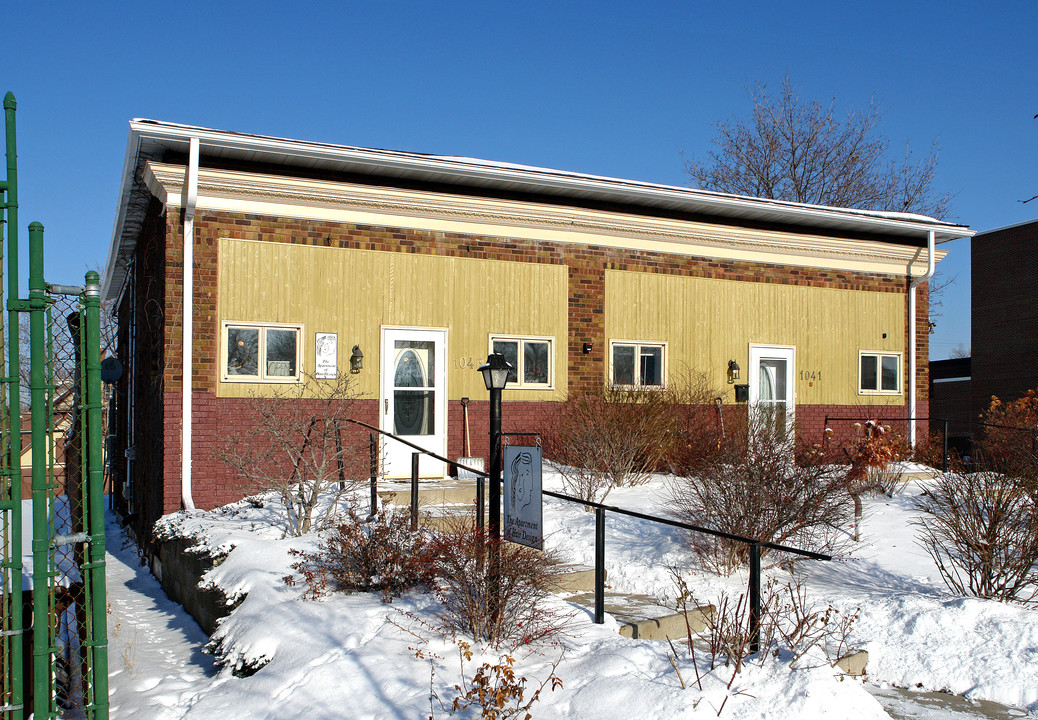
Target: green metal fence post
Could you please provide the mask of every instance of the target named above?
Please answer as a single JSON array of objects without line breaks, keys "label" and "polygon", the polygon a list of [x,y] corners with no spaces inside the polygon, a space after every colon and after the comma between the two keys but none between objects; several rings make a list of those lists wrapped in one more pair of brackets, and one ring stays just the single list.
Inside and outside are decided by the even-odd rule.
[{"label": "green metal fence post", "polygon": [[88,505],[89,559],[87,565],[91,595],[92,653],[93,720],[107,720],[109,707],[108,694],[107,630],[105,571],[104,477],[100,341],[100,278],[96,271],[88,271],[85,277],[86,290],[83,297],[86,341],[85,355],[86,385],[84,392],[86,416],[86,430],[85,435],[88,488],[84,495]]},{"label": "green metal fence post", "polygon": [[[14,596],[10,609],[10,655],[12,688],[10,720],[22,720],[25,695],[23,668],[25,619],[21,594],[24,586],[22,556],[20,398],[18,371],[19,365],[18,310],[10,309],[8,317],[8,409],[11,419],[8,448],[8,468],[10,475],[12,558],[11,583]],[[19,297],[18,266],[18,208],[15,117],[17,103],[13,94],[9,92],[4,97],[6,153],[5,207],[7,222],[7,299],[12,300]]]},{"label": "green metal fence post", "polygon": [[48,517],[47,438],[45,355],[45,314],[46,307],[45,284],[43,277],[43,225],[34,221],[29,227],[29,268],[30,388],[30,410],[32,478],[33,619],[33,690],[35,718],[48,718],[52,709],[51,666],[51,648],[49,626],[49,608],[50,538]]}]

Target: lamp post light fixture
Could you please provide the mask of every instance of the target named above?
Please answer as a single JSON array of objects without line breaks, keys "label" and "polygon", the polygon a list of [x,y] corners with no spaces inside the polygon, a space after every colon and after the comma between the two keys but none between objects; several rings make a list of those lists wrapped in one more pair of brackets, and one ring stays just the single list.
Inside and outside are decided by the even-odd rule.
[{"label": "lamp post light fixture", "polygon": [[501,404],[502,392],[508,381],[508,375],[514,369],[501,353],[490,353],[487,358],[487,362],[478,368],[483,376],[485,385],[490,393],[490,423],[489,436],[490,440],[489,513],[488,523],[490,537],[494,540],[500,539],[500,504],[501,462]]}]

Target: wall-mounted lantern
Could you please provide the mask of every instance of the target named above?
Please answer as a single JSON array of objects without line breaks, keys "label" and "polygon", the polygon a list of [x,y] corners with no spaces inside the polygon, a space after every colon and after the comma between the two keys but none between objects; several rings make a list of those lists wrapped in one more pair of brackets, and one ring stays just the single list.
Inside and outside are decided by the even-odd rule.
[{"label": "wall-mounted lantern", "polygon": [[352,353],[350,357],[350,370],[351,374],[358,374],[363,368],[363,354],[358,345],[354,345],[352,349]]},{"label": "wall-mounted lantern", "polygon": [[729,360],[727,374],[729,385],[740,378],[740,368],[735,360]]}]

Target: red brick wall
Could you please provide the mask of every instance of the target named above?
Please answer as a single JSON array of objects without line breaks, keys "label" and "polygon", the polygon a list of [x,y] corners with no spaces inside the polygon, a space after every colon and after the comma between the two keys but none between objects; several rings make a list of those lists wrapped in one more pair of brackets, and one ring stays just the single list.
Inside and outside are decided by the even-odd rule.
[{"label": "red brick wall", "polygon": [[[661,253],[434,232],[372,226],[324,223],[224,213],[200,212],[195,219],[194,271],[195,275],[193,350],[194,439],[192,473],[196,505],[209,508],[240,497],[240,491],[229,482],[229,473],[212,458],[214,445],[227,430],[226,418],[241,401],[216,398],[218,340],[216,275],[217,271],[216,241],[221,237],[333,247],[567,265],[569,275],[568,386],[571,393],[598,392],[604,387],[606,344],[604,328],[605,271],[609,269],[641,271],[686,276],[819,287],[903,293],[907,317],[907,281],[904,277],[677,256]],[[180,394],[182,386],[180,309],[182,301],[183,260],[180,219],[176,212],[166,217],[164,405],[167,419],[163,432],[163,513],[178,509],[180,502]],[[506,402],[503,414],[505,430],[524,431],[541,427],[550,402]],[[487,455],[486,402],[473,401],[469,406],[472,453]],[[807,433],[821,433],[824,416],[853,412],[845,407],[798,406],[797,416]],[[449,456],[460,457],[464,452],[460,401],[451,401],[448,408]],[[928,336],[924,324],[917,334],[920,359],[916,381],[922,399],[918,417],[925,417]],[[917,318],[927,318],[926,286],[919,290]],[[371,422],[377,422],[377,401],[367,401]],[[583,354],[583,343],[594,342],[594,353]],[[891,417],[900,408],[884,408]]]}]

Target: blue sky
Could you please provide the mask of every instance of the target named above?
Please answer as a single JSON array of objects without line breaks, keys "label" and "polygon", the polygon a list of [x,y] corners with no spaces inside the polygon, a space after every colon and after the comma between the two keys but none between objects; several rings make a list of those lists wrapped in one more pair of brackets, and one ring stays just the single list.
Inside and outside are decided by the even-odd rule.
[{"label": "blue sky", "polygon": [[[0,92],[14,91],[18,104],[21,235],[33,219],[46,225],[47,281],[79,284],[85,270],[103,265],[110,242],[129,119],[143,117],[230,130],[361,146],[467,156],[685,186],[681,154],[706,154],[714,134],[712,122],[748,113],[747,87],[761,81],[776,89],[787,72],[807,99],[835,99],[846,109],[877,97],[886,111],[882,129],[897,152],[906,144],[922,155],[936,139],[941,145],[938,188],[954,193],[953,219],[981,231],[1038,218],[1038,202],[1018,202],[1038,193],[1038,44],[1038,2],[742,2],[716,3],[522,2],[383,2],[88,3],[8,2],[0,12]],[[969,241],[955,241],[939,270],[958,279],[947,291],[930,352],[934,360],[969,342]]]}]

